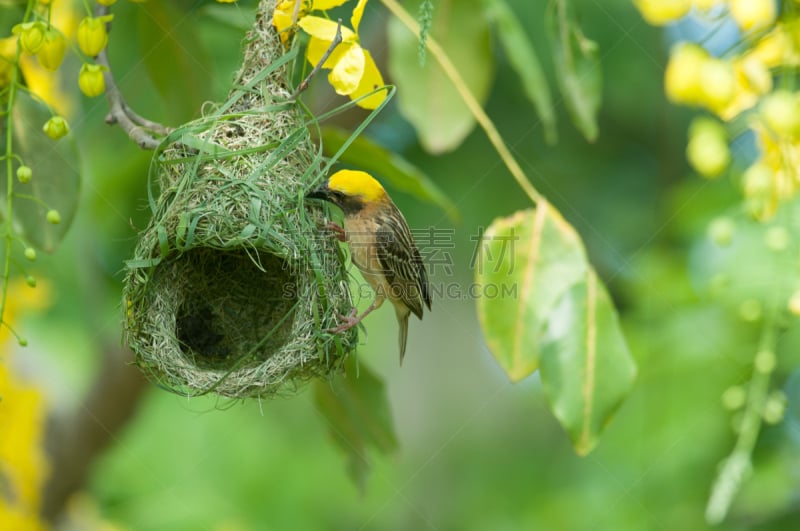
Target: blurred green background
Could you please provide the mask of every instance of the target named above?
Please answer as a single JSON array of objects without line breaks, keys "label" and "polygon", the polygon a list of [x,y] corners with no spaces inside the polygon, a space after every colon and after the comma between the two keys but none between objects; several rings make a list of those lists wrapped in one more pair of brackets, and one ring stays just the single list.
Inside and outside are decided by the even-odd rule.
[{"label": "blurred green background", "polygon": [[[589,145],[571,125],[557,95],[558,144],[546,145],[541,126],[512,71],[493,40],[496,74],[486,108],[537,188],[552,201],[583,236],[592,260],[613,295],[640,372],[636,387],[608,427],[597,449],[585,458],[577,458],[567,437],[548,411],[537,376],[512,386],[483,343],[472,299],[438,297],[423,321],[411,320],[407,360],[398,368],[394,314],[386,308],[368,317],[358,355],[386,381],[400,449],[392,456],[370,454],[372,472],[363,495],[348,479],[342,454],[334,447],[309,392],[263,402],[230,403],[212,398],[181,398],[152,387],[145,392],[130,423],[111,435],[111,446],[92,464],[87,490],[103,519],[134,530],[359,529],[416,530],[593,530],[706,529],[704,511],[718,465],[734,445],[733,415],[723,407],[721,396],[728,387],[748,381],[761,323],[740,318],[741,302],[765,299],[777,280],[769,274],[777,260],[763,244],[763,228],[751,226],[742,214],[735,181],[708,182],[692,174],[684,161],[685,133],[691,112],[667,104],[661,87],[669,36],[646,24],[628,1],[575,1],[584,33],[600,45],[604,80],[599,140]],[[55,412],[82,408],[105,351],[120,345],[122,267],[147,219],[146,184],[150,153],[139,151],[119,129],[104,125],[105,101],[83,99],[72,127],[81,149],[84,180],[78,217],[58,252],[37,262],[35,274],[52,282],[56,292],[52,309],[23,323],[31,345],[15,357],[44,387]],[[151,119],[174,125],[196,116],[203,101],[223,99],[239,61],[240,43],[256,3],[244,0],[233,6],[174,0],[157,9],[118,2],[109,48],[114,74],[131,107]],[[424,153],[393,102],[368,130],[369,135],[423,169],[457,205],[464,222],[454,226],[441,210],[398,190],[388,189],[413,228],[453,229],[452,268],[435,267],[431,281],[467,289],[473,278],[470,262],[479,228],[529,204],[481,132],[475,130],[457,151],[436,157]],[[754,469],[721,530],[796,529],[800,514],[800,373],[795,373],[800,335],[797,323],[786,323],[779,341],[779,369],[773,383],[790,397],[786,421],[763,430],[754,457]],[[553,68],[543,22],[544,2],[509,1],[539,51],[553,88]],[[387,12],[374,0],[368,6],[362,43],[385,65]],[[740,227],[733,247],[719,250],[705,235],[710,219],[730,214]],[[305,98],[313,108],[323,109],[343,103],[319,78]],[[341,127],[352,127],[363,115],[356,111],[336,119]],[[111,391],[106,400],[124,402],[133,398]]]}]

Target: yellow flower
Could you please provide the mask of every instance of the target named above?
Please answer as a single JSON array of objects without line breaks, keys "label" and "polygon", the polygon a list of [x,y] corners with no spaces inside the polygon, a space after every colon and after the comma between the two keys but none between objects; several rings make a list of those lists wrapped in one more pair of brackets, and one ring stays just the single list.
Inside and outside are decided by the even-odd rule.
[{"label": "yellow flower", "polygon": [[[341,28],[342,42],[336,47],[322,66],[331,70],[328,77],[329,81],[339,95],[346,95],[355,100],[384,85],[383,78],[369,52],[360,46],[358,32],[360,23],[367,0],[359,0],[351,17],[352,30],[346,27]],[[318,64],[332,44],[337,31],[337,23],[325,18],[313,16],[305,16],[297,24],[311,36],[306,55],[308,61],[313,65]],[[386,97],[386,91],[380,91],[356,103],[361,107],[367,109],[375,109]]]},{"label": "yellow flower", "polygon": [[59,32],[53,29],[49,29],[45,33],[43,42],[37,54],[37,57],[41,66],[48,70],[53,71],[57,70],[63,60],[66,50],[66,41],[63,35]]},{"label": "yellow flower", "polygon": [[[4,525],[3,529],[13,529],[23,531],[43,531],[46,527],[39,519],[42,488],[49,468],[43,449],[46,410],[42,394],[37,388],[19,382],[11,370],[10,358],[13,350],[0,346],[4,354],[0,367],[0,425],[4,433],[0,440],[0,483],[3,487],[0,493],[0,521]],[[15,279],[8,287],[6,311],[2,319],[6,322],[14,322],[17,313],[24,310],[41,309],[49,304],[50,296],[47,284],[43,284],[43,289],[29,289],[21,279]],[[0,344],[8,339],[10,334],[5,326],[0,331]]]},{"label": "yellow flower", "polygon": [[308,11],[309,0],[283,0],[277,4],[273,16],[272,24],[278,32],[283,43],[285,44],[293,34],[293,28],[297,20],[305,15]]},{"label": "yellow flower", "polygon": [[759,40],[749,53],[763,62],[768,68],[774,68],[783,65],[792,65],[797,66],[800,62],[800,54],[793,39],[800,30],[800,26],[797,21],[787,24],[777,24],[775,28]]},{"label": "yellow flower", "polygon": [[704,11],[709,10],[714,7],[718,4],[724,0],[692,0],[692,5],[696,8]]},{"label": "yellow flower", "polygon": [[716,112],[724,121],[730,121],[742,112],[755,106],[761,96],[772,89],[772,76],[764,63],[751,53],[734,60],[733,65],[736,76],[734,94],[727,106]]},{"label": "yellow flower", "polygon": [[105,92],[105,84],[103,72],[104,68],[102,66],[94,64],[83,64],[80,71],[78,81],[80,89],[86,96],[91,97],[99,96]]},{"label": "yellow flower", "polygon": [[9,37],[4,39],[0,39],[0,89],[8,86],[11,80],[12,70],[16,56],[17,38],[15,37]]},{"label": "yellow flower", "polygon": [[311,9],[315,11],[318,10],[327,10],[342,5],[349,0],[313,0]]},{"label": "yellow flower", "polygon": [[80,22],[77,32],[77,40],[79,47],[83,53],[90,57],[95,57],[106,47],[108,40],[108,35],[106,27],[106,23],[113,19],[113,14],[100,17],[86,17]]},{"label": "yellow flower", "polygon": [[777,210],[781,202],[794,197],[800,184],[798,172],[800,171],[800,142],[788,140],[784,137],[777,136],[766,126],[757,122],[750,126],[756,134],[762,157],[746,171],[743,177],[744,191],[748,209],[753,216],[760,220],[771,218]]},{"label": "yellow flower", "polygon": [[320,10],[327,10],[343,4],[349,0],[282,0],[276,6],[273,16],[273,25],[279,33],[282,41],[284,45],[293,34],[293,29],[297,22],[311,11]]},{"label": "yellow flower", "polygon": [[665,79],[665,91],[668,99],[674,103],[679,103],[695,105],[703,101],[703,91],[701,80],[702,69],[709,57],[708,53],[701,47],[695,44],[680,43],[673,49],[666,68]]},{"label": "yellow flower", "polygon": [[43,23],[38,21],[15,25],[12,29],[12,33],[19,35],[20,44],[23,50],[30,54],[36,54],[43,44],[46,27]]},{"label": "yellow flower", "polygon": [[713,112],[718,112],[727,107],[735,95],[736,83],[736,76],[734,68],[732,64],[726,61],[716,58],[709,58],[702,63],[700,74],[701,104]]},{"label": "yellow flower", "polygon": [[764,123],[771,132],[778,137],[789,138],[796,138],[800,137],[800,93],[785,91],[787,90],[778,90],[768,95],[761,101],[760,108],[761,117]]},{"label": "yellow flower", "polygon": [[646,21],[653,25],[663,25],[678,20],[688,13],[692,4],[691,0],[634,0],[634,3]]},{"label": "yellow flower", "polygon": [[718,177],[730,164],[731,156],[728,144],[727,134],[723,126],[714,120],[703,117],[694,120],[690,127],[689,134],[689,141],[687,147],[687,159],[693,168],[702,176],[708,178]]},{"label": "yellow flower", "polygon": [[757,30],[766,28],[776,19],[776,4],[775,0],[730,0],[729,9],[732,17],[743,31]]}]

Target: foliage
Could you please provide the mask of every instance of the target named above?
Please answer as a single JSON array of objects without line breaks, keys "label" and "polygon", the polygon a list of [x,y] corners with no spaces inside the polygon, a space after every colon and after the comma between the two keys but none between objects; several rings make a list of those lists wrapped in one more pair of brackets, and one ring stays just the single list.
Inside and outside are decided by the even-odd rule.
[{"label": "foliage", "polygon": [[[559,215],[543,202],[535,211],[522,211],[510,217],[495,220],[483,236],[476,272],[477,283],[487,295],[478,300],[478,313],[490,348],[513,382],[521,381],[539,368],[542,384],[553,412],[568,431],[579,454],[586,455],[596,446],[601,431],[630,389],[635,378],[636,368],[617,322],[617,316],[607,292],[588,263],[579,236]],[[490,287],[512,287],[519,290],[515,297],[488,297]]]},{"label": "foliage", "polygon": [[[674,103],[700,107],[720,117],[734,135],[755,138],[757,148],[755,156],[740,156],[728,174],[742,183],[742,208],[755,220],[764,223],[775,217],[785,203],[794,201],[800,180],[800,93],[790,87],[796,86],[800,52],[796,29],[799,22],[796,2],[785,2],[779,12],[772,0],[737,1],[695,2],[700,16],[718,25],[735,24],[740,35],[717,57],[699,43],[685,42],[676,44],[669,59],[664,80],[666,94]],[[738,437],[733,452],[723,462],[708,503],[706,516],[709,523],[716,524],[724,520],[739,488],[750,472],[753,453],[762,422],[779,422],[783,417],[786,399],[780,391],[770,392],[770,382],[777,365],[775,352],[778,338],[789,315],[798,315],[792,305],[793,289],[789,287],[796,281],[796,266],[781,261],[771,273],[773,282],[787,287],[783,294],[770,289],[760,296],[764,314],[760,341],[754,353],[752,376],[747,386],[731,388],[726,395],[729,408],[740,411],[735,421]],[[709,118],[698,118],[690,128],[687,159],[702,177],[715,178],[724,176],[732,161],[726,128]],[[687,15],[690,2],[671,2],[640,1],[636,3],[648,22],[659,25],[673,22]],[[791,252],[793,224],[786,210],[793,210],[794,206],[783,206],[784,214],[778,217],[765,235],[767,245],[773,253]],[[719,245],[730,245],[736,223],[721,217],[711,227],[711,235]],[[750,220],[739,220],[737,224],[748,224]]]},{"label": "foliage", "polygon": [[[87,489],[106,518],[140,529],[252,528],[655,529],[789,530],[797,526],[800,459],[800,330],[798,323],[796,152],[797,2],[688,0],[616,2],[495,0],[406,2],[408,12],[418,13],[428,52],[420,67],[419,41],[390,7],[397,2],[319,1],[286,6],[285,46],[303,58],[294,64],[298,82],[315,66],[302,51],[311,39],[295,16],[315,16],[353,29],[347,48],[370,52],[382,80],[397,87],[397,96],[367,128],[341,77],[314,76],[301,98],[322,124],[318,131],[326,158],[343,154],[339,162],[375,172],[407,217],[429,265],[435,292],[432,314],[411,325],[409,363],[398,370],[393,352],[396,330],[390,310],[369,316],[357,359],[346,378],[293,399],[233,405],[207,397],[184,400],[155,390],[147,396],[136,419],[95,464]],[[147,224],[145,177],[150,155],[138,153],[117,127],[109,131],[102,123],[105,106],[87,98],[73,99],[67,138],[77,142],[83,186],[74,219],[58,205],[62,225],[47,225],[47,208],[40,209],[44,229],[68,231],[56,256],[15,242],[9,279],[50,277],[58,292],[53,312],[15,320],[20,337],[36,347],[14,357],[60,375],[45,385],[63,407],[78,403],[94,375],[103,343],[119,341],[121,263],[131,256],[136,229]],[[224,98],[256,1],[226,5],[210,2],[116,2],[108,46],[117,83],[134,109],[174,125],[196,119],[203,103]],[[51,92],[67,102],[78,87],[81,65],[70,46]],[[30,159],[6,172],[15,193],[41,177]],[[489,298],[484,288],[504,283],[517,285],[519,298]],[[18,84],[35,85],[28,52],[20,52]],[[37,25],[13,35],[12,46],[35,47]],[[47,20],[33,11],[15,10],[6,26]],[[361,495],[342,472],[342,452],[349,472],[367,487]],[[352,283],[353,298],[365,306],[373,295]],[[508,236],[514,243],[513,261],[499,259]],[[364,11],[357,24],[351,19],[357,3]],[[456,208],[463,224],[449,220]]]}]

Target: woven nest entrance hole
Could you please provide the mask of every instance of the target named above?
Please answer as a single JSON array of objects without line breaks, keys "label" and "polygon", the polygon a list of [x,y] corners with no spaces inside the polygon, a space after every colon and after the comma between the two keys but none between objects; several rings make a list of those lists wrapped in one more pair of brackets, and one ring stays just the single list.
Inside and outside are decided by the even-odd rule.
[{"label": "woven nest entrance hole", "polygon": [[295,290],[290,288],[298,283],[282,259],[268,253],[260,257],[260,268],[246,252],[225,252],[201,247],[185,253],[179,261],[166,265],[155,272],[153,281],[170,286],[171,300],[164,301],[171,308],[165,308],[165,316],[175,315],[175,336],[185,357],[199,368],[210,369],[221,369],[235,365],[240,360],[263,361],[287,343],[291,330],[291,314],[297,301]]}]

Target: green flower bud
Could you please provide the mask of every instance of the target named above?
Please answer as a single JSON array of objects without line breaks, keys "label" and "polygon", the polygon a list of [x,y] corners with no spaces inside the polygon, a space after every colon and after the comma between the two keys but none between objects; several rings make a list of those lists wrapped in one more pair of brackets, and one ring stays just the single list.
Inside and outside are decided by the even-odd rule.
[{"label": "green flower bud", "polygon": [[768,398],[764,406],[764,409],[762,415],[766,423],[771,424],[776,424],[783,420],[787,404],[787,397],[782,391],[774,391]]},{"label": "green flower bud", "polygon": [[708,235],[713,242],[720,247],[729,246],[735,233],[735,223],[730,217],[718,217],[711,222],[708,229]]},{"label": "green flower bud", "polygon": [[27,247],[24,251],[24,257],[30,261],[35,261],[36,259],[36,251],[35,249],[31,247]]},{"label": "green flower bud", "polygon": [[79,74],[78,83],[81,90],[86,96],[91,97],[99,96],[105,92],[105,84],[103,72],[105,67],[94,64],[83,64]]},{"label": "green flower bud", "polygon": [[787,304],[788,309],[790,313],[796,317],[800,316],[800,290],[796,290],[791,296]]},{"label": "green flower bud", "polygon": [[61,219],[60,214],[56,209],[52,209],[47,212],[46,217],[47,221],[51,224],[56,225],[61,223]]},{"label": "green flower bud", "polygon": [[44,125],[43,128],[44,133],[53,140],[58,140],[69,133],[69,125],[63,117],[59,116],[51,117]]},{"label": "green flower bud", "polygon": [[28,275],[25,280],[27,285],[32,288],[35,288],[37,284],[35,277]]},{"label": "green flower bud", "polygon": [[43,42],[37,53],[38,60],[42,67],[51,71],[56,71],[63,60],[66,50],[67,44],[63,35],[57,31],[50,29],[45,32]]},{"label": "green flower bud", "polygon": [[740,386],[736,385],[726,389],[722,395],[722,401],[725,408],[734,411],[740,408],[745,404],[747,396],[745,390]]},{"label": "green flower bud", "polygon": [[739,305],[738,312],[741,319],[747,322],[755,322],[761,319],[763,313],[763,309],[760,301],[753,299],[747,299]]},{"label": "green flower bud", "polygon": [[704,177],[711,178],[718,176],[725,170],[730,163],[731,157],[727,139],[727,133],[722,125],[715,121],[707,118],[699,118],[694,120],[690,127],[689,134],[689,141],[687,147],[687,158],[692,167]]},{"label": "green flower bud", "polygon": [[23,50],[30,54],[36,54],[40,49],[43,44],[45,35],[46,27],[42,22],[37,21],[17,25],[12,28],[12,34],[19,34],[20,44]]},{"label": "green flower bud", "polygon": [[775,226],[768,229],[764,237],[765,243],[768,248],[769,249],[774,252],[780,252],[787,249],[791,242],[791,235],[785,227],[779,226]]},{"label": "green flower bud", "polygon": [[17,168],[16,174],[17,178],[20,183],[26,183],[30,181],[32,177],[32,171],[30,167],[23,165]]},{"label": "green flower bud", "polygon": [[108,35],[106,27],[106,23],[112,19],[112,15],[100,17],[86,17],[80,22],[77,32],[77,40],[79,47],[83,53],[90,57],[94,57],[100,53],[106,46],[108,41]]},{"label": "green flower bud", "polygon": [[28,342],[27,339],[23,338],[19,338],[18,343],[21,347],[26,347],[28,346]]},{"label": "green flower bud", "polygon": [[754,361],[755,368],[758,372],[765,373],[769,373],[773,371],[777,363],[777,359],[775,353],[770,350],[765,349],[758,352]]},{"label": "green flower bud", "polygon": [[761,161],[753,164],[746,170],[743,176],[743,185],[745,198],[753,198],[764,197],[772,192],[773,172],[769,166]]}]

